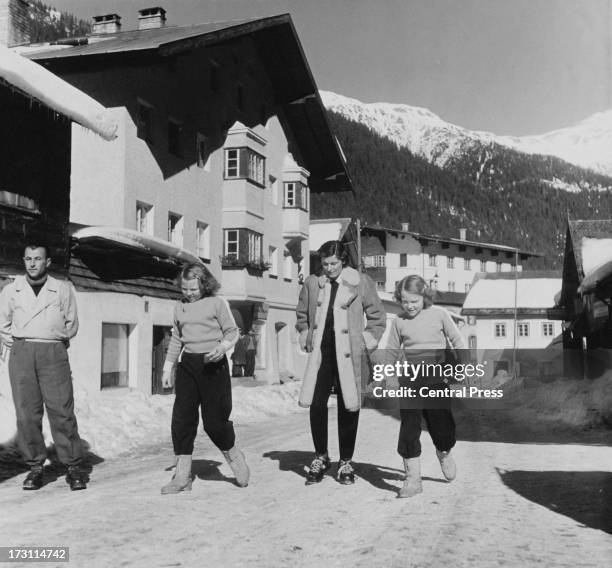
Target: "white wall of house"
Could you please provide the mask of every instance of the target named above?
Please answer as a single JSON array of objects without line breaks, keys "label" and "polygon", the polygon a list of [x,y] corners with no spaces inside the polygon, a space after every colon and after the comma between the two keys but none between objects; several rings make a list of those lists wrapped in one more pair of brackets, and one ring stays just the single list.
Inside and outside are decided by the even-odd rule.
[{"label": "white wall of house", "polygon": [[146,394],[151,394],[153,325],[171,326],[174,301],[155,298],[108,292],[89,292],[77,291],[77,300],[79,323],[79,332],[71,342],[69,351],[74,382],[92,394],[116,391],[123,387],[101,389],[102,357],[102,327],[104,323],[113,324],[127,324],[129,332],[127,340],[128,362],[128,379],[126,387],[138,390]]},{"label": "white wall of house", "polygon": [[[513,334],[516,328],[516,348],[521,349],[542,349],[548,347],[553,340],[562,332],[561,322],[539,318],[517,318],[516,326],[513,318],[508,316],[496,317],[488,317],[468,316],[468,321],[461,331],[469,342],[470,337],[476,337],[477,349],[511,349],[515,346]],[[499,333],[500,325],[505,327],[505,336],[496,336],[496,325]],[[544,329],[545,325],[547,333],[552,335],[545,335]],[[474,326],[470,323],[476,317]],[[521,327],[521,334],[518,333]]]}]

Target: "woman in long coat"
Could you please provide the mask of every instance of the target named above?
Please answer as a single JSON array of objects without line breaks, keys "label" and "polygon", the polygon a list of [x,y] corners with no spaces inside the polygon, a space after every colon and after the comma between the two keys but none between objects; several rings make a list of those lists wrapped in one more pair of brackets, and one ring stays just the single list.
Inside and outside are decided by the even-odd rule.
[{"label": "woman in long coat", "polygon": [[357,431],[361,397],[362,376],[369,372],[365,351],[374,351],[386,327],[386,315],[372,280],[367,275],[347,266],[348,254],[340,241],[327,241],[318,251],[322,266],[322,276],[311,275],[305,281],[300,293],[297,309],[297,328],[302,349],[310,353],[307,364],[299,400],[301,406],[310,408],[310,426],[315,449],[315,457],[307,471],[307,484],[320,482],[331,465],[328,453],[328,423],[327,404],[334,386],[338,395],[338,429],[340,456],[336,480],[343,484],[354,484],[354,472],[351,462],[353,455]]}]

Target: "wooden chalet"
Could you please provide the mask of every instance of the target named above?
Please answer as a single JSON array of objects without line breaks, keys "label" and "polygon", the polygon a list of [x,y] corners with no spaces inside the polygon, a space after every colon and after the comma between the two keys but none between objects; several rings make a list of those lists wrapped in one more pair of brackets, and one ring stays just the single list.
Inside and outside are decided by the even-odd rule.
[{"label": "wooden chalet", "polygon": [[[612,220],[568,220],[563,269],[562,289],[554,314],[555,319],[563,320],[567,323],[563,335],[564,347],[568,354],[568,364],[582,366],[582,373],[586,376],[595,377],[600,375],[612,366]],[[570,356],[571,352],[583,354],[580,358]]]}]

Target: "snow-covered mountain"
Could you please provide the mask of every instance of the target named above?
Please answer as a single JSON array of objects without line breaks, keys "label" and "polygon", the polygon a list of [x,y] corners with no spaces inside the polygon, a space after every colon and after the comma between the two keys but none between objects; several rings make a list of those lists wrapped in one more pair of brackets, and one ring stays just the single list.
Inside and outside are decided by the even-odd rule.
[{"label": "snow-covered mountain", "polygon": [[487,146],[499,145],[529,154],[551,155],[582,168],[588,168],[605,175],[612,176],[612,110],[597,113],[574,126],[553,131],[542,135],[518,137],[502,136],[480,131],[474,131],[446,122],[427,109],[400,104],[384,103],[363,103],[356,99],[321,90],[322,100],[327,108],[357,122],[365,125],[376,133],[393,141],[400,147],[405,147],[415,154],[441,167],[458,158],[477,147],[486,151]]}]

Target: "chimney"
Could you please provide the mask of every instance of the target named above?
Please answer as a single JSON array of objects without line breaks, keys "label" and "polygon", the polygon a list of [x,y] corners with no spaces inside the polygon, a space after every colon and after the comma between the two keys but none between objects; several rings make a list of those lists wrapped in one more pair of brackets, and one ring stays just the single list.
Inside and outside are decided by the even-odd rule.
[{"label": "chimney", "polygon": [[152,7],[139,10],[138,25],[139,30],[165,27],[166,22],[166,10],[160,7]]},{"label": "chimney", "polygon": [[30,42],[30,36],[29,29],[30,19],[29,4],[24,0],[0,0],[0,45],[7,47]]},{"label": "chimney", "polygon": [[407,232],[409,231],[410,224],[408,223],[410,222],[405,222],[401,223],[401,230]]},{"label": "chimney", "polygon": [[465,228],[460,228],[459,231],[459,239],[463,241],[465,241],[467,236],[467,229]]},{"label": "chimney", "polygon": [[120,31],[121,27],[121,17],[116,14],[109,14],[105,15],[93,16],[93,26],[92,33],[97,34],[116,33]]}]

